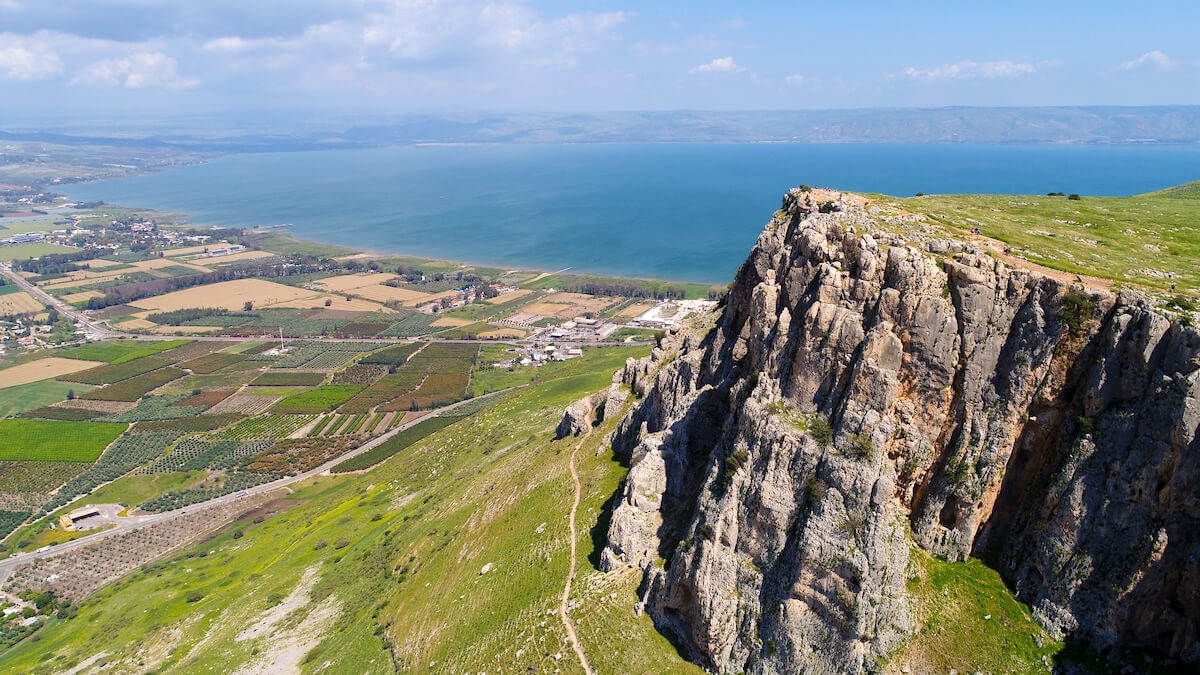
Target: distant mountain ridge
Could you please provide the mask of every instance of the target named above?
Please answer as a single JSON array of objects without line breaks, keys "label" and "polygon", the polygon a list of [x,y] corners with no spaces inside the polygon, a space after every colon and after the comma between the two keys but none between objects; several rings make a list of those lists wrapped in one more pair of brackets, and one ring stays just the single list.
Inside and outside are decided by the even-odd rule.
[{"label": "distant mountain ridge", "polygon": [[171,147],[195,151],[242,152],[347,148],[426,143],[565,143],[676,142],[931,143],[1118,144],[1200,144],[1200,106],[1159,106],[1147,107],[1079,106],[1075,107],[967,107],[729,112],[697,111],[649,111],[578,113],[550,112],[484,112],[400,115],[301,125],[285,131],[268,118],[166,125],[140,133],[84,132],[85,126],[62,129],[0,129],[0,141],[32,141],[65,144],[101,143],[128,146]]}]

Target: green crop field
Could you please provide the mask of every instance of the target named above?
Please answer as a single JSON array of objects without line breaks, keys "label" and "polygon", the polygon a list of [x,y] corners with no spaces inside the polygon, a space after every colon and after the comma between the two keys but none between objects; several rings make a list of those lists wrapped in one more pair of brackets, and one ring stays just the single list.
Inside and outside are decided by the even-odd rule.
[{"label": "green crop field", "polygon": [[326,377],[325,373],[309,372],[285,372],[272,371],[261,374],[251,382],[254,386],[311,386],[320,385]]},{"label": "green crop field", "polygon": [[131,508],[167,492],[181,489],[208,476],[206,471],[186,471],[182,472],[161,473],[148,475],[132,475],[119,478],[97,489],[93,492],[71,504],[70,508],[92,504],[119,504]]},{"label": "green crop field", "polygon": [[359,392],[364,387],[357,385],[325,385],[316,388],[289,396],[278,402],[274,408],[274,412],[289,413],[318,413],[331,411]]},{"label": "green crop field", "polygon": [[31,461],[89,462],[96,460],[107,446],[128,427],[125,423],[74,422],[57,420],[6,419],[0,421],[0,460]]},{"label": "green crop field", "polygon": [[169,365],[170,361],[154,356],[145,356],[123,362],[119,364],[104,365],[70,374],[59,376],[60,380],[100,385],[116,383]]},{"label": "green crop field", "polygon": [[173,367],[167,367],[132,377],[110,385],[92,390],[81,397],[95,400],[118,401],[135,401],[156,388],[173,380],[185,376],[185,372]]},{"label": "green crop field", "polygon": [[112,340],[87,344],[56,354],[59,356],[83,360],[102,361],[112,364],[120,364],[137,358],[162,352],[192,342],[188,340],[176,340],[149,342],[126,340],[122,341]]},{"label": "green crop field", "polygon": [[34,258],[49,254],[74,252],[79,250],[71,247],[39,242],[0,247],[0,261],[8,261],[29,258]]},{"label": "green crop field", "polygon": [[51,380],[44,380],[0,389],[0,417],[6,417],[52,404],[66,399],[68,392],[82,394],[92,389],[91,385],[68,383]]}]

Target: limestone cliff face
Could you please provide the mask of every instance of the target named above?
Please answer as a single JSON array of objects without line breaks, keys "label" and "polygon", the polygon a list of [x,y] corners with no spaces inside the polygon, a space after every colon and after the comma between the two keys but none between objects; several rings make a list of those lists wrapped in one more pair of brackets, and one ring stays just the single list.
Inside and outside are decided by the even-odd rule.
[{"label": "limestone cliff face", "polygon": [[703,665],[722,672],[871,672],[913,633],[915,612],[905,591],[910,547],[916,545],[949,559],[980,555],[997,566],[1046,627],[1103,649],[1117,645],[1151,645],[1192,663],[1200,663],[1200,400],[1194,386],[1200,371],[1200,333],[1159,315],[1139,295],[1092,292],[1029,270],[1012,268],[963,244],[940,240],[918,217],[882,211],[856,195],[791,191],[738,273],[715,327],[674,331],[647,359],[629,362],[619,377],[637,399],[612,436],[613,449],[631,464],[614,512],[602,563],[608,570],[628,564],[645,570],[645,609]]}]

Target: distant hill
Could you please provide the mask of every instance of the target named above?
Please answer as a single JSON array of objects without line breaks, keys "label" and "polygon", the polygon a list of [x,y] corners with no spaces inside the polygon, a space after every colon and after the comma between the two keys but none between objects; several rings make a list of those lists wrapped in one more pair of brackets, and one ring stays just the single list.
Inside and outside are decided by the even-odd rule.
[{"label": "distant hill", "polygon": [[0,140],[177,148],[195,151],[240,152],[277,151],[432,143],[794,142],[893,143],[1200,144],[1200,106],[1113,107],[1115,106],[980,108],[970,107],[726,112],[694,111],[446,113],[344,118],[282,128],[259,115],[217,120],[164,121],[147,126],[141,133],[127,128],[120,135],[79,124],[68,130],[52,128],[0,129]]},{"label": "distant hill", "polygon": [[1183,199],[1200,199],[1200,180],[1145,194],[1141,196]]}]

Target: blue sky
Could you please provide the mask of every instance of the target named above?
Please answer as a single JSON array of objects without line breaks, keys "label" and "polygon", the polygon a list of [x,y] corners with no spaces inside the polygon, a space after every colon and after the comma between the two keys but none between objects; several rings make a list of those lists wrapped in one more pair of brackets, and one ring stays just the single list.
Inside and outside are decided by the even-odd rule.
[{"label": "blue sky", "polygon": [[763,3],[473,0],[211,0],[0,0],[0,93],[10,122],[40,115],[131,115],[283,110],[387,113],[411,111],[492,110],[650,110],[683,108],[721,110],[1013,105],[1200,104],[1200,2],[767,2]]}]

